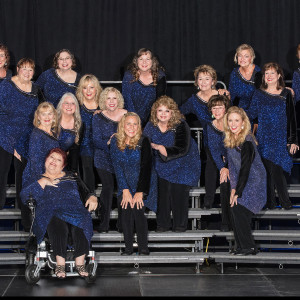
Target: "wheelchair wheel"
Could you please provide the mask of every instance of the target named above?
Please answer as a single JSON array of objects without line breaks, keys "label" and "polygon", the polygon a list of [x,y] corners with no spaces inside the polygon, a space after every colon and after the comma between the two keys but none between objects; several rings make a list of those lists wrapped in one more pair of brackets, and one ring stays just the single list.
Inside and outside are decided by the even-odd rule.
[{"label": "wheelchair wheel", "polygon": [[40,271],[35,277],[35,274],[34,274],[37,267],[37,265],[31,264],[33,265],[29,265],[26,269],[25,272],[25,276],[27,283],[32,284],[33,284],[37,283],[40,279]]},{"label": "wheelchair wheel", "polygon": [[90,265],[89,263],[86,267],[86,271],[87,271],[89,275],[86,277],[85,278],[86,282],[89,283],[94,283],[96,280],[96,274],[93,275],[92,273],[94,266],[94,265],[92,262]]}]

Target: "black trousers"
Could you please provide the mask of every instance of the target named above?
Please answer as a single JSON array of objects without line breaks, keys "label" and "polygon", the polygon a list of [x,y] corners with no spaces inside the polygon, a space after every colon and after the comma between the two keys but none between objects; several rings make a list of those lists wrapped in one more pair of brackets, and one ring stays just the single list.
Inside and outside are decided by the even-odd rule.
[{"label": "black trousers", "polygon": [[15,174],[16,196],[17,204],[21,211],[22,223],[25,231],[29,231],[31,224],[31,214],[29,208],[23,204],[20,198],[20,194],[22,187],[22,175],[27,163],[26,159],[22,157],[22,161],[19,160],[10,153],[6,151],[0,146],[0,209],[3,209],[6,199],[6,187],[9,173],[11,165],[13,158],[14,164]]},{"label": "black trousers", "polygon": [[214,199],[217,186],[217,180],[219,176],[219,171],[215,164],[211,155],[208,149],[206,147],[205,149],[206,155],[205,176],[205,188],[206,192],[204,198],[204,206],[207,208],[211,208],[214,202]]},{"label": "black trousers", "polygon": [[232,217],[232,225],[237,248],[244,249],[249,249],[254,248],[256,251],[256,246],[253,238],[251,230],[252,230],[251,226],[252,218],[253,213],[249,210],[243,206],[239,204],[237,204],[230,208]]},{"label": "black trousers", "polygon": [[220,184],[220,198],[222,213],[221,218],[221,222],[222,226],[228,227],[228,229],[231,229],[232,227],[231,223],[230,204],[230,182],[228,181]]},{"label": "black trousers", "polygon": [[105,231],[109,230],[110,215],[112,204],[114,189],[114,174],[111,173],[105,170],[96,168],[102,184],[102,189],[100,197],[100,202],[104,203],[105,211],[105,215],[99,227],[100,232],[101,231]]},{"label": "black trousers", "polygon": [[269,208],[275,208],[276,204],[275,196],[275,187],[277,191],[280,204],[283,208],[288,208],[293,205],[292,204],[289,198],[289,194],[288,193],[286,177],[285,177],[283,169],[281,167],[266,159],[262,159],[266,170],[267,176],[267,202],[266,206]]},{"label": "black trousers", "polygon": [[67,249],[69,238],[69,233],[71,234],[72,240],[72,244],[74,247],[74,256],[75,258],[85,254],[88,255],[89,251],[89,244],[84,234],[82,229],[73,225],[69,224],[62,220],[54,216],[48,225],[47,230],[54,256],[60,256],[66,259],[67,253]]},{"label": "black trousers", "polygon": [[186,230],[188,222],[189,195],[190,187],[186,185],[173,183],[161,178],[158,178],[158,204],[156,217],[157,223],[157,227],[167,230],[171,228],[171,210],[173,215],[173,223],[172,230]]},{"label": "black trousers", "polygon": [[83,172],[82,177],[82,179],[91,192],[94,192],[95,190],[95,183],[94,166],[93,157],[85,156],[81,156],[82,172]]},{"label": "black trousers", "polygon": [[[139,252],[144,251],[148,251],[148,226],[147,219],[145,215],[145,206],[141,209],[137,209],[136,206],[132,209],[129,204],[126,209],[122,209],[122,228],[124,237],[125,247],[125,251],[129,252],[133,252],[134,232],[134,227],[136,230],[137,236],[138,250]],[[121,204],[122,198],[122,194],[118,199]]]}]

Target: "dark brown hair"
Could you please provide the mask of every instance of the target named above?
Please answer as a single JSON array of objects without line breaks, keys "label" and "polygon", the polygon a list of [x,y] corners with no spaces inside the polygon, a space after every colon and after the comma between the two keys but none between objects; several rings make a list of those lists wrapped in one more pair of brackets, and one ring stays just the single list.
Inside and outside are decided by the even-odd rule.
[{"label": "dark brown hair", "polygon": [[66,52],[70,55],[72,62],[72,67],[70,68],[74,69],[76,67],[76,63],[75,58],[73,54],[70,50],[66,49],[63,49],[59,51],[55,54],[53,61],[53,68],[58,69],[58,59],[60,55],[62,52]]},{"label": "dark brown hair", "polygon": [[270,69],[274,69],[280,76],[277,82],[277,90],[282,89],[285,87],[283,70],[282,69],[278,63],[273,62],[269,62],[264,65],[262,69],[262,81],[261,88],[265,90],[268,86],[266,82],[265,81],[265,72]]}]

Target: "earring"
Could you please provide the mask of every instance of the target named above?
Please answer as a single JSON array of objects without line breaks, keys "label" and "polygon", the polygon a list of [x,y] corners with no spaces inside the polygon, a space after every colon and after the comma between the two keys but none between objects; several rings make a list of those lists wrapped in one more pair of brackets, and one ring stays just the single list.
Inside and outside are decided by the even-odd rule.
[{"label": "earring", "polygon": [[6,61],[4,65],[5,65],[6,67],[7,63]]},{"label": "earring", "polygon": [[213,120],[215,118],[213,114],[211,116]]},{"label": "earring", "polygon": [[200,88],[201,87],[197,86],[197,90],[200,90]]},{"label": "earring", "polygon": [[241,129],[244,129],[244,126],[242,126]]}]

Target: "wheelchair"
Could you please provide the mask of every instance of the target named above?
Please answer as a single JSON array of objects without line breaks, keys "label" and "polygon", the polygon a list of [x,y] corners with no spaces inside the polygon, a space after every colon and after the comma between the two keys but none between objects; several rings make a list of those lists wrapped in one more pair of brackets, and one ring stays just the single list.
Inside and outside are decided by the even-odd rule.
[{"label": "wheelchair", "polygon": [[[36,243],[36,238],[32,231],[32,226],[34,222],[35,216],[35,211],[36,203],[34,199],[30,196],[26,203],[29,208],[31,212],[32,218],[32,222],[28,240],[26,246],[25,253],[26,251],[26,259],[25,263],[26,267],[25,274],[25,278],[28,284],[34,285],[40,280],[41,276],[41,271],[47,267],[51,269],[52,277],[56,277],[54,272],[56,265],[56,260],[52,252],[51,247],[49,240],[45,237],[41,243],[39,244]],[[87,283],[91,283],[95,282],[96,278],[97,263],[95,259],[95,251],[90,250],[88,255],[86,257],[86,269],[88,276],[84,278]],[[74,251],[71,247],[67,250],[67,255],[65,265],[66,277],[72,277],[79,276],[75,269],[75,259],[73,255]]]}]

